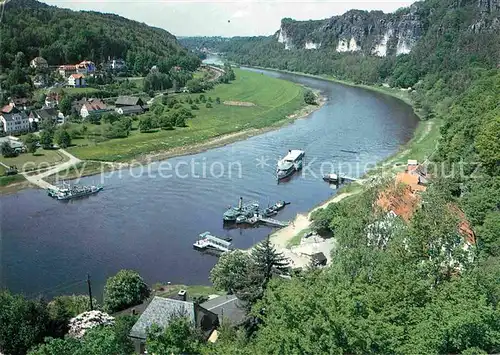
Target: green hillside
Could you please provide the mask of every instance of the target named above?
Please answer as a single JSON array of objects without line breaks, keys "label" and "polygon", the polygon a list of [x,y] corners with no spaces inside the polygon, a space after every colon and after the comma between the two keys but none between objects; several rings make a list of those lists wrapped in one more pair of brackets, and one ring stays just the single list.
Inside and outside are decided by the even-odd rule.
[{"label": "green hillside", "polygon": [[10,68],[18,52],[23,52],[27,61],[39,55],[47,59],[50,65],[57,65],[65,63],[74,63],[84,60],[91,60],[98,64],[111,57],[127,59],[127,64],[132,68],[140,72],[158,63],[159,58],[167,56],[177,56],[184,57],[188,56],[187,51],[179,44],[174,36],[165,30],[153,27],[115,15],[84,11],[74,11],[44,4],[35,0],[17,0],[6,3],[0,31],[1,44],[0,63],[2,68]]}]

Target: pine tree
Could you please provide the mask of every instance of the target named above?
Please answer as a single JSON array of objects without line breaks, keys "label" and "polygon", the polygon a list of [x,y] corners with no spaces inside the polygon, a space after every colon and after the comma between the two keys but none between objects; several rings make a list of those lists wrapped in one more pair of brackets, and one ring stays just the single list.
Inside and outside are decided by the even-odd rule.
[{"label": "pine tree", "polygon": [[265,288],[270,279],[272,275],[273,271],[286,272],[288,268],[288,262],[282,253],[277,252],[275,248],[271,242],[269,237],[268,237],[256,246],[254,248],[251,253],[251,257],[254,263],[256,268],[263,277],[263,288]]}]

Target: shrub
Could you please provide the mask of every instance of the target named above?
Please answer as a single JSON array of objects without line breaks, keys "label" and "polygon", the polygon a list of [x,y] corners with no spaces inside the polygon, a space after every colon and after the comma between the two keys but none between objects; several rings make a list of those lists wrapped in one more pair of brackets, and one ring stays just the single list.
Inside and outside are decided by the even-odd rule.
[{"label": "shrub", "polygon": [[209,102],[207,102],[205,106],[207,107],[205,108],[212,108],[212,104]]},{"label": "shrub", "polygon": [[104,291],[104,306],[107,311],[112,312],[116,312],[141,303],[143,301],[150,295],[150,290],[140,275],[136,272],[132,270],[121,270],[116,275],[109,278],[106,283]]}]

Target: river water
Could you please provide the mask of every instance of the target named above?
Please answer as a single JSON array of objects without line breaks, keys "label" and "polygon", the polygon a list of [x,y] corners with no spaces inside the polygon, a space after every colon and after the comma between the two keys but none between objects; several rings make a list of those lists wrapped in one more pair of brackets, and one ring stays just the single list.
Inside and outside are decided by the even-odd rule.
[{"label": "river water", "polygon": [[[281,199],[292,202],[276,218],[284,221],[306,211],[335,194],[335,189],[322,181],[321,174],[340,169],[351,176],[360,176],[366,168],[397,151],[399,147],[410,139],[418,121],[411,108],[397,99],[366,90],[306,77],[255,69],[263,74],[296,82],[321,91],[328,101],[321,109],[280,129],[195,155],[174,158],[149,165],[147,170],[136,169],[82,179],[82,183],[104,183],[105,189],[97,195],[65,203],[50,199],[43,190],[29,189],[1,197],[0,286],[30,296],[42,295],[49,297],[59,294],[86,292],[85,279],[87,273],[91,274],[95,294],[100,298],[106,278],[124,268],[137,270],[148,283],[165,282],[188,284],[209,284],[208,275],[217,258],[196,252],[191,246],[200,232],[210,231],[216,235],[232,237],[236,248],[248,248],[268,235],[273,229],[266,227],[228,230],[223,228],[222,215],[228,205],[236,204],[239,196],[267,205]],[[306,150],[305,170],[287,182],[276,184],[275,165],[278,158],[293,148]]]}]

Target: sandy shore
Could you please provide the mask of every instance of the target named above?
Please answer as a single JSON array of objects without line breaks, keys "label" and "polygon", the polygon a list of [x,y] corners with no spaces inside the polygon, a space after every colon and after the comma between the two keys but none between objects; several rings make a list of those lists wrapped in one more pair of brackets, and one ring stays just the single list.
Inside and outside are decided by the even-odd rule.
[{"label": "sandy shore", "polygon": [[277,251],[283,253],[285,257],[289,259],[292,267],[306,267],[310,262],[310,255],[321,252],[325,255],[329,264],[331,261],[331,252],[337,243],[334,238],[327,239],[308,242],[308,241],[298,246],[287,248],[290,241],[300,232],[310,227],[311,223],[310,218],[312,213],[317,210],[325,207],[332,203],[336,203],[355,193],[342,193],[331,198],[316,207],[307,214],[298,214],[290,225],[277,231],[270,235],[270,241],[275,247]]}]

